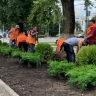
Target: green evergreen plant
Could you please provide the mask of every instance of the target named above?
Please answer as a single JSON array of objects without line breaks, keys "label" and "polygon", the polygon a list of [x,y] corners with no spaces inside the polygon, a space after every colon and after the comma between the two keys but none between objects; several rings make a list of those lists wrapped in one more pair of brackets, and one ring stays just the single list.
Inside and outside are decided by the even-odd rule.
[{"label": "green evergreen plant", "polygon": [[0,44],[1,46],[2,42],[0,39]]},{"label": "green evergreen plant", "polygon": [[81,49],[76,56],[76,62],[80,64],[78,65],[83,65],[92,64],[96,64],[96,45],[93,45],[89,46],[85,46],[81,48]]},{"label": "green evergreen plant", "polygon": [[53,50],[53,49],[50,44],[44,43],[41,43],[37,44],[37,45],[35,49],[36,52],[40,53],[43,57],[45,59],[49,59],[51,57]]},{"label": "green evergreen plant", "polygon": [[3,41],[1,45],[4,46],[9,46],[8,43],[4,42]]},{"label": "green evergreen plant", "polygon": [[3,55],[8,55],[12,52],[13,48],[6,46],[0,46],[0,53],[5,54]]},{"label": "green evergreen plant", "polygon": [[67,72],[77,66],[73,63],[69,63],[65,60],[66,61],[57,62],[59,61],[49,61],[48,64],[49,64],[48,73],[49,75],[54,77],[55,76],[59,76],[57,75],[64,74],[64,76]]},{"label": "green evergreen plant", "polygon": [[30,53],[24,52],[26,53],[22,53],[20,56],[21,59],[20,60],[21,64],[22,63],[25,61],[32,62],[30,63],[35,63],[37,68],[39,66],[41,65],[41,58],[39,53],[32,53],[34,54]]},{"label": "green evergreen plant", "polygon": [[83,90],[87,88],[89,84],[93,86],[96,86],[96,65],[86,65],[84,66],[80,66],[72,69],[67,72],[66,76],[70,77],[68,79],[68,83],[72,85],[73,83],[73,85],[77,85],[81,90]]},{"label": "green evergreen plant", "polygon": [[12,58],[16,58],[20,57],[20,55],[24,52],[22,52],[18,49],[14,49],[16,50],[13,50],[11,54]]}]

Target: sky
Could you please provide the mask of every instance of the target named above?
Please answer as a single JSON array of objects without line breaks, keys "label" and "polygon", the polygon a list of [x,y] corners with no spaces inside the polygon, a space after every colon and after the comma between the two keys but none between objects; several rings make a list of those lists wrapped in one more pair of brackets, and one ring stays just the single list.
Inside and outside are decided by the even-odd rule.
[{"label": "sky", "polygon": [[[77,0],[74,2],[75,8],[76,16],[79,16],[84,17],[86,15],[86,11],[84,9],[84,1],[82,0]],[[90,6],[88,9],[89,12],[90,10],[91,14],[90,18],[91,18],[93,13],[96,13],[96,8]],[[90,0],[93,2],[94,6],[96,6],[96,1],[94,0]]]}]

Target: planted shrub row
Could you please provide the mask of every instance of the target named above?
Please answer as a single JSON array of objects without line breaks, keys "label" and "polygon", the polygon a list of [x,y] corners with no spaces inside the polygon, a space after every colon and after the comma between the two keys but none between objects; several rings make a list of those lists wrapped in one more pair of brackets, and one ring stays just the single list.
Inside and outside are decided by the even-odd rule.
[{"label": "planted shrub row", "polygon": [[59,61],[50,61],[48,62],[49,66],[48,71],[49,75],[54,77],[55,76],[59,76],[57,75],[63,74],[65,77],[65,75],[67,72],[77,66],[73,63],[69,63],[65,60],[66,61],[57,62]]},{"label": "planted shrub row", "polygon": [[41,43],[37,44],[37,45],[35,49],[35,51],[41,54],[42,54],[43,58],[45,59],[49,59],[52,54],[53,50],[53,49],[50,44],[44,43]]},{"label": "planted shrub row", "polygon": [[95,75],[96,71],[96,65],[89,65],[81,66],[77,66],[73,63],[69,63],[66,61],[56,62],[58,61],[51,61],[47,63],[49,64],[48,72],[49,76],[55,77],[60,76],[58,77],[63,76],[63,78],[67,78],[69,84],[72,85],[77,85],[79,89],[80,88],[81,90],[85,90],[86,88],[90,88],[91,85],[92,87],[96,86],[96,73]]},{"label": "planted shrub row", "polygon": [[67,72],[66,76],[70,77],[68,79],[68,83],[70,84],[74,84],[72,85],[76,84],[81,90],[83,90],[91,86],[96,86],[96,66],[94,65],[87,65],[83,66],[77,67]]},{"label": "planted shrub row", "polygon": [[[30,65],[35,64],[37,68],[39,65],[40,67],[42,59],[48,59],[51,55],[53,50],[51,46],[49,44],[41,43],[36,46],[35,53],[23,52],[22,52],[17,48],[13,48],[8,46],[8,44],[4,42],[3,44],[1,41],[0,46],[0,53],[4,55],[8,55],[9,57],[9,55],[13,58],[19,58],[20,59],[20,63],[24,63],[26,60],[29,64],[30,63],[32,64]],[[40,51],[39,49],[40,47]]]},{"label": "planted shrub row", "polygon": [[[62,76],[67,78],[69,84],[73,85],[77,85],[81,90],[83,90],[89,87],[89,85],[92,86],[96,86],[96,74],[95,76],[96,68],[96,57],[95,59],[96,51],[96,46],[90,46],[82,47],[78,54],[76,56],[76,62],[78,62],[79,66],[75,66],[77,65],[73,63],[69,63],[64,59],[62,58],[63,54],[61,57],[60,53],[56,53],[52,55],[52,48],[49,44],[41,43],[38,44],[35,49],[35,53],[31,54],[32,53],[25,52],[25,53],[20,51],[19,49],[15,49],[8,47],[6,43],[3,43],[3,45],[1,41],[0,46],[0,53],[2,54],[6,54],[7,56],[10,52],[13,58],[20,58],[20,63],[22,63],[26,61],[28,61],[30,63],[36,64],[36,68],[37,67],[41,65],[41,61],[44,59],[50,60],[49,59],[50,57],[54,59],[51,59],[55,61],[49,61],[48,64],[49,64],[48,71],[49,76],[56,77],[61,75],[62,73]],[[66,57],[66,54],[63,56]],[[63,60],[65,61],[60,61]],[[56,58],[55,56],[56,54]]]}]

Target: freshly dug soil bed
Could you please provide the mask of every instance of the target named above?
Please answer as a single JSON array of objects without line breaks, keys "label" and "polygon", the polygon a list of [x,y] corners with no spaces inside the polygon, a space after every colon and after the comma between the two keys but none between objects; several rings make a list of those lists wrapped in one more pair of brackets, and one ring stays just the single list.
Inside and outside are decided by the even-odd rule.
[{"label": "freshly dug soil bed", "polygon": [[47,72],[47,68],[48,68],[47,64],[43,64],[38,68],[28,68],[26,64],[22,66],[19,63],[19,59],[12,59],[8,57],[4,57],[0,55],[0,79],[1,79],[6,83],[16,92],[21,96],[96,96],[96,91],[95,89],[90,91],[86,90],[88,91],[80,92],[80,90],[75,87],[71,86],[68,85],[66,81],[67,80],[61,80],[57,78],[52,78],[48,76]]}]

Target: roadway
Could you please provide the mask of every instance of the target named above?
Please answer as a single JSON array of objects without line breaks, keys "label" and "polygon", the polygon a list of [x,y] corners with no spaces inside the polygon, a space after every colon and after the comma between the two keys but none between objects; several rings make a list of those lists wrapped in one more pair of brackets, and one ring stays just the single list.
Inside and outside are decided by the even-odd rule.
[{"label": "roadway", "polygon": [[[39,40],[38,38],[39,42],[43,42],[47,43],[56,42],[56,39],[57,41],[58,37],[47,37],[45,38],[39,38]],[[2,38],[1,40],[2,42],[6,42],[9,43],[9,38]]]}]

